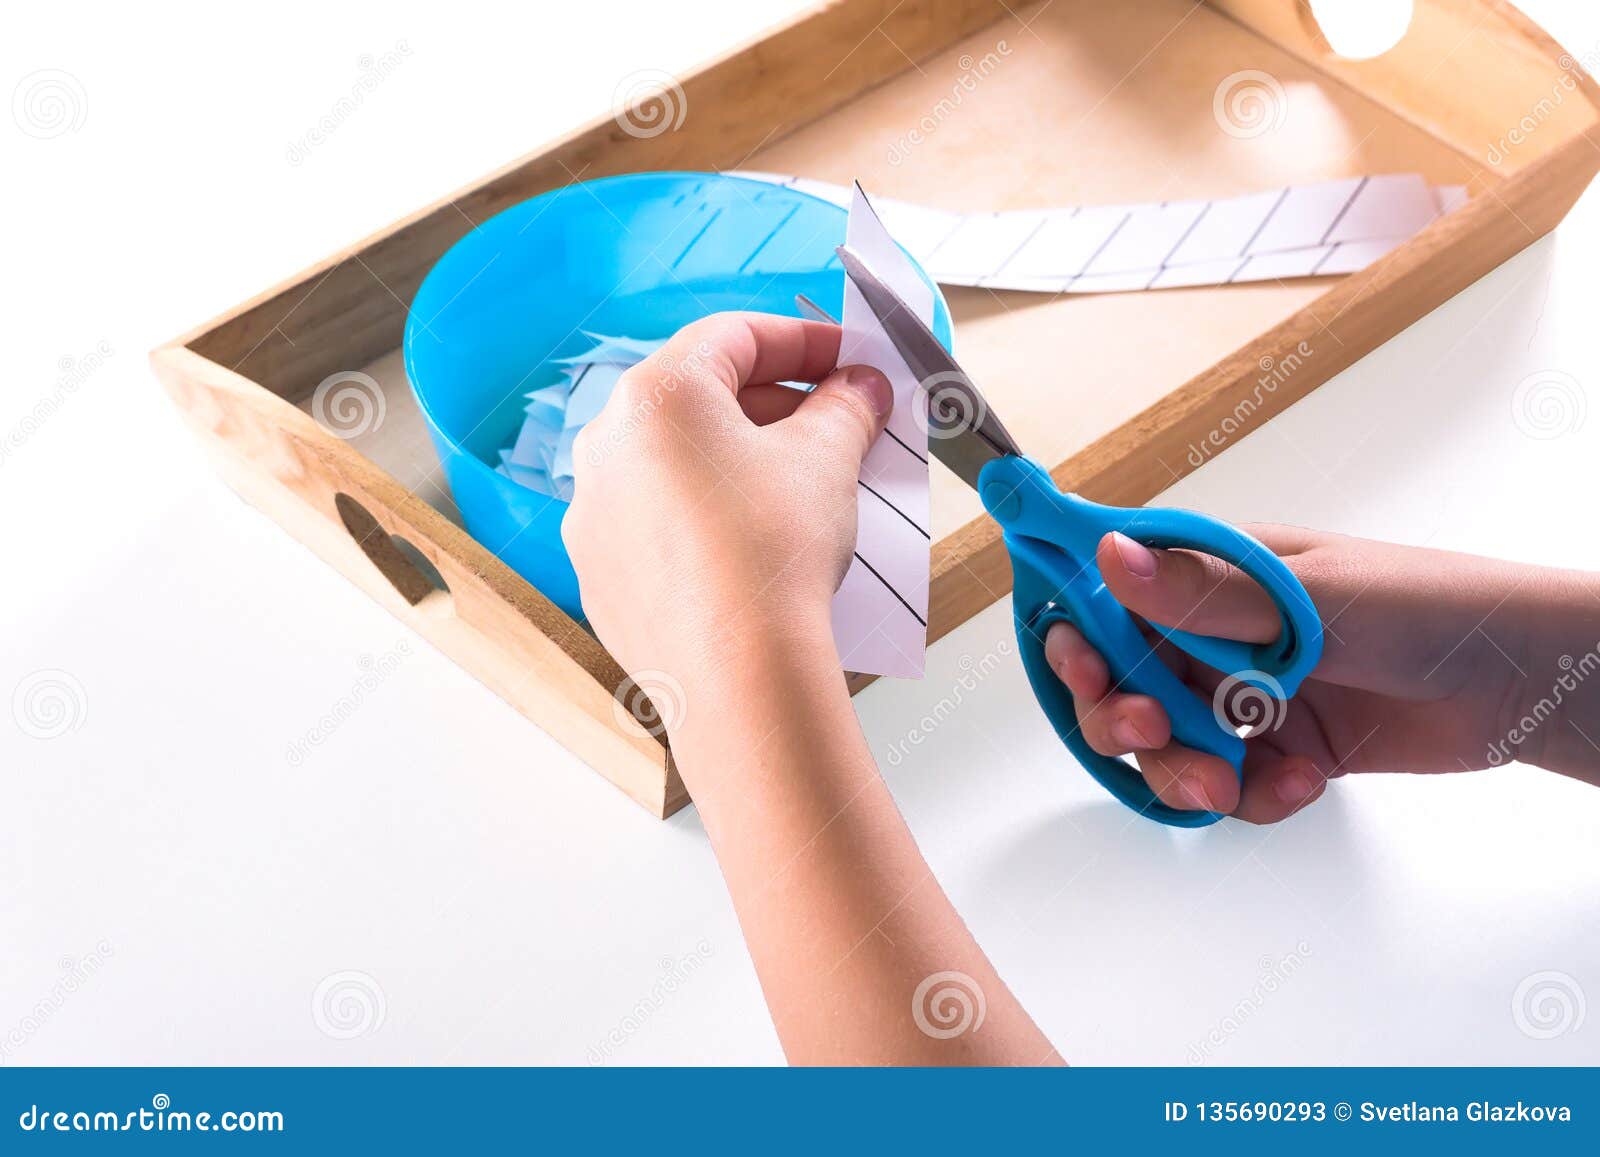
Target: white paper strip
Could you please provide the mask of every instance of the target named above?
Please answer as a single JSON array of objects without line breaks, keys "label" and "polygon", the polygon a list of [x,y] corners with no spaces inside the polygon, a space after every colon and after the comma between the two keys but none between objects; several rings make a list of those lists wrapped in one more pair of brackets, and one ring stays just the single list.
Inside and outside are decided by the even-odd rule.
[{"label": "white paper strip", "polygon": [[[956,213],[883,198],[874,202],[883,225],[942,284],[1060,293],[1105,293],[1343,274],[1361,269],[1466,200],[1461,186],[1430,186],[1418,174],[1391,174],[1316,183],[1215,200],[1073,207],[1048,210]],[[849,190],[825,182],[746,170],[731,174],[789,186],[843,206],[850,203]]]},{"label": "white paper strip", "polygon": [[[839,364],[868,364],[884,372],[893,386],[895,402],[886,433],[876,441],[863,463],[858,490],[858,528],[855,558],[832,604],[834,639],[845,671],[919,679],[924,667],[930,557],[930,504],[927,453],[927,397],[859,292],[846,280]],[[847,242],[931,327],[933,320],[933,295],[858,188],[854,192],[846,233]]]}]

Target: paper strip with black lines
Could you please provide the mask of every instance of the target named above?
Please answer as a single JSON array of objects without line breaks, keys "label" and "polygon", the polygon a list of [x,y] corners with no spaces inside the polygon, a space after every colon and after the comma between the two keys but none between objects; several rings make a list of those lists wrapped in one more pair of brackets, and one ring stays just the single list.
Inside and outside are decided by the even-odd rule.
[{"label": "paper strip with black lines", "polygon": [[[927,273],[941,284],[1056,293],[1102,293],[1252,282],[1351,273],[1367,266],[1467,199],[1461,186],[1431,186],[1418,174],[1388,174],[1299,185],[1228,198],[1154,203],[959,213],[879,197],[873,203],[884,228],[920,261]],[[729,174],[792,187],[846,208],[853,204],[850,188],[801,177],[743,171]]]},{"label": "paper strip with black lines", "polygon": [[[834,641],[845,671],[920,679],[925,659],[931,537],[926,395],[858,290],[846,279],[839,364],[870,364],[885,373],[893,387],[895,403],[885,432],[869,450],[859,474],[857,543],[854,559],[832,603]],[[847,241],[930,327],[933,322],[933,294],[858,189],[853,190],[846,232]]]}]

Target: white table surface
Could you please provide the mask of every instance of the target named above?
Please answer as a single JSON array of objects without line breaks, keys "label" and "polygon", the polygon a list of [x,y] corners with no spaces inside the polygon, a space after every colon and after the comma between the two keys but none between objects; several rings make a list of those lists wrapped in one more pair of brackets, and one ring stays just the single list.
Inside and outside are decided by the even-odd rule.
[{"label": "white table surface", "polygon": [[[693,809],[657,823],[217,481],[146,368],[145,350],[609,106],[619,78],[649,67],[679,72],[795,9],[794,1],[696,3],[692,21],[675,5],[471,6],[287,4],[234,30],[200,4],[154,23],[138,8],[23,5],[0,44],[0,81],[63,69],[80,85],[82,124],[45,141],[0,123],[7,201],[0,523],[6,530],[0,688],[6,698],[40,671],[66,671],[82,690],[75,729],[39,740],[0,714],[0,1058],[3,1063],[775,1063],[782,1057],[703,830]],[[1522,1031],[1512,1000],[1529,976],[1554,971],[1572,1010],[1600,997],[1600,792],[1524,768],[1433,779],[1378,775],[1338,781],[1311,812],[1270,830],[1231,824],[1191,834],[1133,821],[1066,759],[1011,661],[959,692],[960,674],[1011,634],[1005,601],[934,647],[925,683],[879,683],[856,700],[871,744],[883,758],[943,696],[962,706],[885,775],[936,872],[1009,982],[1070,1060],[1184,1064],[1215,1027],[1209,1063],[1600,1063],[1600,1008],[1549,1040]],[[1558,438],[1529,438],[1513,419],[1512,393],[1530,373],[1571,374],[1580,405],[1600,391],[1594,303],[1600,300],[1600,193],[1592,190],[1562,227],[1161,497],[1231,518],[1277,520],[1539,562],[1600,568],[1595,506],[1600,413]],[[400,65],[296,165],[289,148],[357,82],[362,54],[378,57],[406,44]],[[1580,58],[1600,48],[1600,11],[1552,0],[1526,7]],[[296,767],[284,752],[390,654],[359,709]],[[1289,976],[1265,991],[1262,962],[1294,954]],[[63,359],[99,364],[63,396]]]}]

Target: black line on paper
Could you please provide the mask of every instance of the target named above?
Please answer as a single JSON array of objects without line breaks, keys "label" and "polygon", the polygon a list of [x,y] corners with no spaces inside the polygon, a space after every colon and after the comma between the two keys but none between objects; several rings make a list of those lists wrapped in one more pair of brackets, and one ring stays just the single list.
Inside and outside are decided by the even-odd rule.
[{"label": "black line on paper", "polygon": [[907,444],[890,430],[886,428],[883,433],[919,460],[925,464],[929,461],[924,455],[917,452],[914,448]]},{"label": "black line on paper", "polygon": [[858,484],[864,489],[877,498],[886,506],[893,511],[925,538],[931,540],[931,535],[914,520],[875,489],[864,481],[858,478]]},{"label": "black line on paper", "polygon": [[1363,175],[1359,180],[1355,188],[1351,193],[1319,239],[1319,244],[1326,244],[1330,235],[1348,211],[1367,184],[1370,178]]},{"label": "black line on paper", "polygon": [[1240,256],[1247,256],[1251,247],[1260,235],[1289,194],[1291,189],[1287,187],[1280,191],[1272,206],[1240,251]]},{"label": "black line on paper", "polygon": [[927,624],[925,618],[917,612],[892,584],[869,563],[859,552],[855,552],[854,556],[905,608],[925,629]]},{"label": "black line on paper", "polygon": [[1200,211],[1167,253],[1161,260],[1156,276],[1160,275],[1177,252],[1210,210],[1214,202],[1206,201]]},{"label": "black line on paper", "polygon": [[1128,210],[1122,217],[1075,275],[1074,280],[1088,273],[1097,259],[1132,217],[1134,211]]}]

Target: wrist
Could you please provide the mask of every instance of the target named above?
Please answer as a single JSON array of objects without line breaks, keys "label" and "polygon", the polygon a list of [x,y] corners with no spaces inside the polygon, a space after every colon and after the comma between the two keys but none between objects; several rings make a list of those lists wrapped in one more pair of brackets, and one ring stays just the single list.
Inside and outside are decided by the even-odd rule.
[{"label": "wrist", "polygon": [[796,605],[783,609],[754,605],[720,614],[714,628],[692,644],[692,652],[680,666],[684,693],[710,709],[685,716],[683,733],[673,732],[674,744],[687,737],[690,728],[720,729],[741,722],[740,716],[765,714],[781,704],[771,697],[794,685],[834,679],[844,685],[832,637],[830,608]]},{"label": "wrist", "polygon": [[814,612],[800,608],[731,624],[715,646],[687,672],[683,682],[685,710],[669,734],[679,769],[693,794],[707,777],[757,761],[765,748],[774,745],[781,751],[837,711],[851,713],[849,695],[833,642],[829,607]]}]

